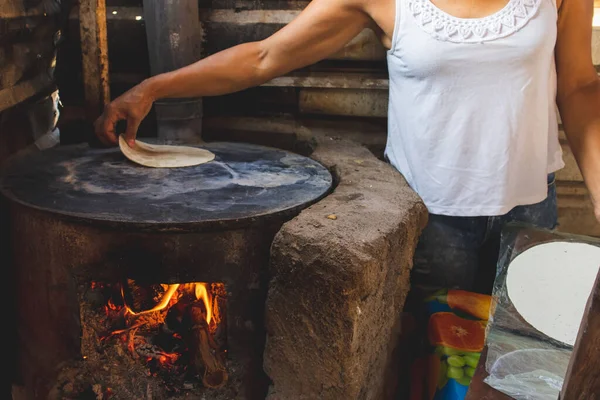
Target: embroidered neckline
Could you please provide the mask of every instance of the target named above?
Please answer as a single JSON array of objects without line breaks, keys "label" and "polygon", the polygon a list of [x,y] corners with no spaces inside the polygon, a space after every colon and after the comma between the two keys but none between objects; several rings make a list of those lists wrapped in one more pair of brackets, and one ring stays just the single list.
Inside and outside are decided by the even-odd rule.
[{"label": "embroidered neckline", "polygon": [[408,7],[417,24],[424,30],[439,40],[461,43],[478,43],[505,37],[521,29],[536,13],[542,0],[509,0],[505,7],[495,13],[485,17],[471,19],[455,17],[445,12],[436,6],[429,0],[408,0]]}]

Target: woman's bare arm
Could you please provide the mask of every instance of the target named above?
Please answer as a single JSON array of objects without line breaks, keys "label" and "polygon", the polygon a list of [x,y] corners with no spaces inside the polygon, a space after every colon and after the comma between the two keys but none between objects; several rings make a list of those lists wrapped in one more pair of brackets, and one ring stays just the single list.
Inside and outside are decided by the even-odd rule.
[{"label": "woman's bare arm", "polygon": [[556,55],[558,75],[558,96],[557,100],[562,120],[569,143],[590,193],[595,207],[596,216],[600,221],[600,81],[592,62],[591,53],[592,20],[593,14],[593,0],[563,0],[560,9],[558,26],[559,30],[556,51]]},{"label": "woman's bare arm", "polygon": [[294,70],[317,62],[336,52],[370,24],[371,20],[363,10],[359,0],[313,0],[299,16],[286,26],[268,38],[262,41],[242,44],[212,55],[193,64],[177,70],[150,78],[130,90],[109,104],[102,115],[96,122],[96,134],[105,144],[116,144],[115,125],[119,120],[127,120],[126,138],[133,146],[138,127],[149,111],[154,101],[163,98],[201,97],[227,94],[259,85],[273,78]]}]

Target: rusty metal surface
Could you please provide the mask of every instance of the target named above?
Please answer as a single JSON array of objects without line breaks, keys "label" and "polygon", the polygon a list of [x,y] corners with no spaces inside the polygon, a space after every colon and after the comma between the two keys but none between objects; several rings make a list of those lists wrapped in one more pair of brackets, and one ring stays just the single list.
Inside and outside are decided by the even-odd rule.
[{"label": "rusty metal surface", "polygon": [[82,63],[83,81],[85,96],[85,100],[88,117],[93,120],[101,113],[104,107],[110,100],[109,73],[106,16],[106,9],[105,0],[81,0],[79,8],[80,34],[81,41]]}]

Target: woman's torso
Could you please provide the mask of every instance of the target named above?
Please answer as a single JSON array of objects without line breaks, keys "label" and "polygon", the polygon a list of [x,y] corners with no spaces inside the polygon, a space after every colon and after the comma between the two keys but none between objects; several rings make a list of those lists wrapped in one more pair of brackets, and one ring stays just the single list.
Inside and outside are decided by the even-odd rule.
[{"label": "woman's torso", "polygon": [[556,80],[554,53],[557,31],[557,12],[554,0],[512,0],[501,2],[491,1],[488,8],[453,10],[461,15],[474,15],[478,17],[459,18],[440,8],[429,0],[397,0],[391,47],[388,53],[388,65],[390,80],[387,157],[423,199],[432,213],[457,216],[502,215],[515,206],[543,201],[547,192],[546,175],[564,166],[558,139],[557,117],[555,104]]}]

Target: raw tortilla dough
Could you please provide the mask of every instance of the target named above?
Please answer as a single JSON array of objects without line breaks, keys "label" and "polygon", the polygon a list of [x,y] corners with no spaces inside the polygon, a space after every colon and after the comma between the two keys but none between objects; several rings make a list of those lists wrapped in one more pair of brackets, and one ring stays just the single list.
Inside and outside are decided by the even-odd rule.
[{"label": "raw tortilla dough", "polygon": [[508,269],[506,284],[509,298],[521,316],[537,330],[554,339],[569,345],[574,345],[586,305],[600,267],[600,248],[589,244],[558,241],[541,244],[533,247],[518,255],[511,263]]},{"label": "raw tortilla dough", "polygon": [[216,157],[213,153],[207,150],[195,147],[185,146],[163,145],[155,145],[142,142],[136,140],[136,144],[135,148],[131,148],[123,136],[119,136],[119,146],[122,153],[130,160],[144,166],[158,168],[171,168],[186,167],[198,165],[212,161]]}]

